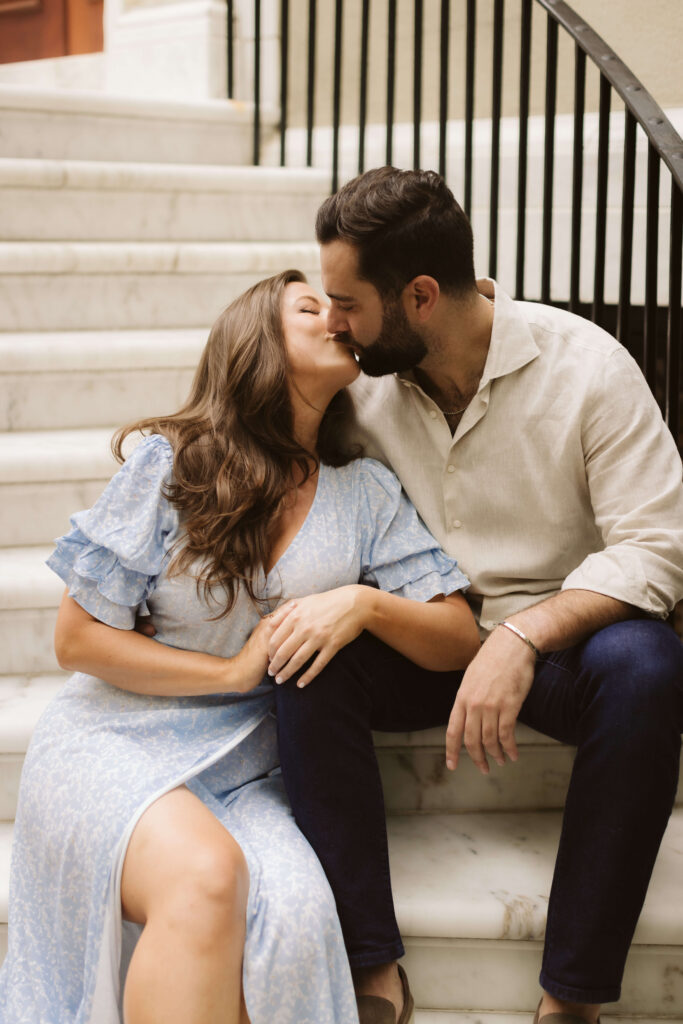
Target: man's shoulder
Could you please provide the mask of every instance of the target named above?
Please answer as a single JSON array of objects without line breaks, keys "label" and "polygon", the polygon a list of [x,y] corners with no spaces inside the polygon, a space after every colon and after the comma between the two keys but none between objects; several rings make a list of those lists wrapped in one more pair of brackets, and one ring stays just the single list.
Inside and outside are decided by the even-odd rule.
[{"label": "man's shoulder", "polygon": [[591,352],[598,361],[609,359],[614,355],[625,351],[619,341],[603,329],[585,318],[566,310],[537,302],[516,300],[515,306],[519,313],[525,320],[541,352],[560,348],[581,358],[586,358]]},{"label": "man's shoulder", "polygon": [[380,405],[385,410],[394,403],[400,403],[404,397],[402,384],[395,374],[390,374],[379,377],[370,377],[362,374],[347,388],[350,394],[355,406],[367,410]]}]

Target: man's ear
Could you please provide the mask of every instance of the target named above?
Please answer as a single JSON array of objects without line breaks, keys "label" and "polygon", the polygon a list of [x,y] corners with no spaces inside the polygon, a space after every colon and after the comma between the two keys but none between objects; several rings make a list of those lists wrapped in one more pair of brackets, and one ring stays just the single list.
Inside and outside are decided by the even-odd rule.
[{"label": "man's ear", "polygon": [[417,323],[426,323],[430,318],[438,301],[440,294],[439,284],[433,277],[426,275],[419,275],[411,280],[404,288],[402,297],[406,314]]}]

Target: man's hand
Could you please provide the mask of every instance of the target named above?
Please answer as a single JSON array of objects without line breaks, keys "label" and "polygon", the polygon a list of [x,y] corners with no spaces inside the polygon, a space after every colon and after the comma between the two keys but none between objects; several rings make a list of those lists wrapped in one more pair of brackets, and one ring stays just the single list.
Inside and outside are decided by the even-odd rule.
[{"label": "man's hand", "polygon": [[296,683],[300,687],[307,685],[341,648],[361,634],[366,622],[366,599],[370,600],[371,588],[360,585],[348,585],[337,589],[287,602],[273,613],[275,628],[269,645],[270,663],[268,671],[278,684],[285,682],[317,653],[314,661]]},{"label": "man's hand", "polygon": [[465,672],[449,721],[446,739],[446,759],[448,768],[454,770],[457,766],[463,742],[475,766],[485,775],[489,773],[487,753],[501,766],[505,763],[505,754],[515,762],[518,756],[514,733],[517,716],[533,682],[535,663],[534,654],[521,640],[504,628],[497,628],[488,638]]}]

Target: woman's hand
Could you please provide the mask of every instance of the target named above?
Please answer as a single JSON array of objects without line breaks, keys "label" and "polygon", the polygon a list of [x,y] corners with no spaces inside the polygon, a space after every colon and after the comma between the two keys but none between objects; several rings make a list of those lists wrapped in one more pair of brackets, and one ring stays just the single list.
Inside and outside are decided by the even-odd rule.
[{"label": "woman's hand", "polygon": [[[239,678],[239,690],[245,692],[252,690],[262,682],[267,672],[269,661],[269,645],[274,629],[274,618],[271,614],[261,619],[236,657],[236,665],[232,669],[232,673],[237,666]],[[235,689],[233,684],[229,689]]]},{"label": "woman's hand", "polygon": [[298,687],[306,686],[328,663],[339,650],[358,636],[366,626],[369,604],[373,594],[373,588],[355,584],[287,602],[274,612],[272,618],[274,628],[269,645],[270,662],[268,672],[278,684],[286,681],[317,653],[317,657],[297,682]]}]

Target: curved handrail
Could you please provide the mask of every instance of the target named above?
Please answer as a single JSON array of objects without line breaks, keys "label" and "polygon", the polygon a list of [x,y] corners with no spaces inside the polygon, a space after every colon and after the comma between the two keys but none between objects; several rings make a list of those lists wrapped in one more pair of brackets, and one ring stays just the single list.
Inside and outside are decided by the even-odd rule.
[{"label": "curved handrail", "polygon": [[638,79],[600,35],[563,0],[536,0],[552,18],[568,32],[576,43],[588,56],[614,88],[648,137],[670,171],[679,189],[683,192],[683,140],[660,107]]}]

